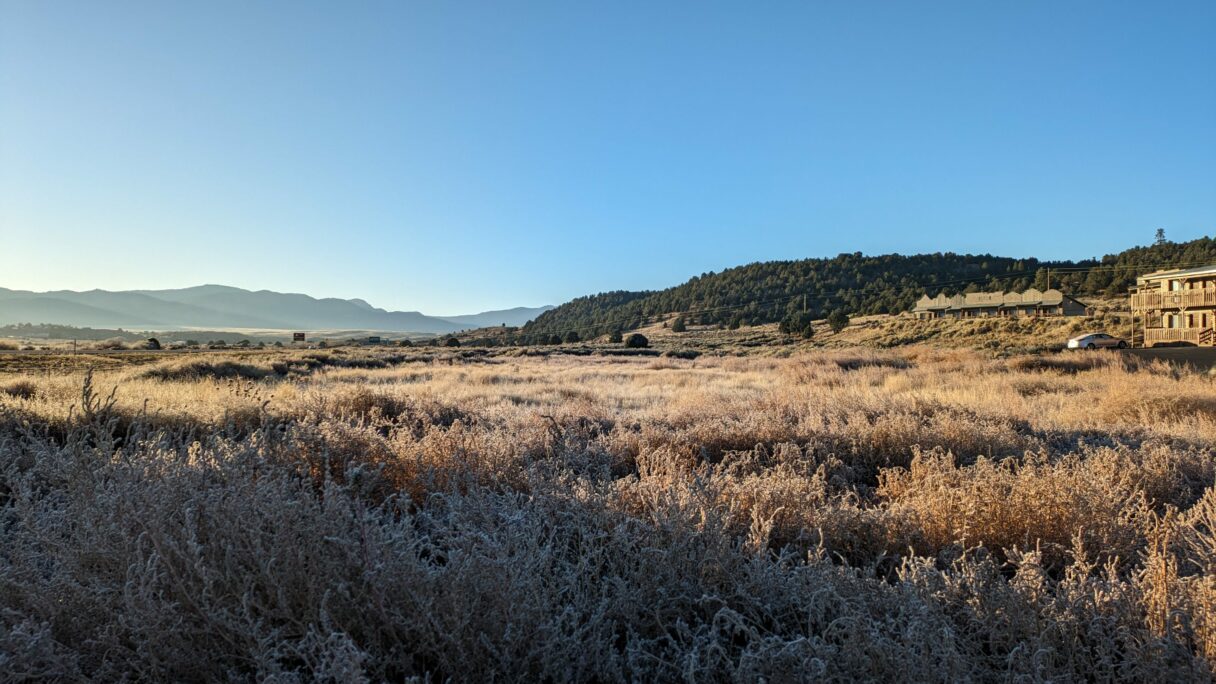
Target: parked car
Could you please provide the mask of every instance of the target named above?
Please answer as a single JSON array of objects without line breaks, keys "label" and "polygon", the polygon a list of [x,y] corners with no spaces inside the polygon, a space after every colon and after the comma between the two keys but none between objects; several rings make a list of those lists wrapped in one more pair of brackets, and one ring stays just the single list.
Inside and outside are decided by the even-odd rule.
[{"label": "parked car", "polygon": [[1068,340],[1067,344],[1067,348],[1072,349],[1088,349],[1113,348],[1124,349],[1129,346],[1125,340],[1112,336],[1104,332],[1096,332],[1075,337]]}]

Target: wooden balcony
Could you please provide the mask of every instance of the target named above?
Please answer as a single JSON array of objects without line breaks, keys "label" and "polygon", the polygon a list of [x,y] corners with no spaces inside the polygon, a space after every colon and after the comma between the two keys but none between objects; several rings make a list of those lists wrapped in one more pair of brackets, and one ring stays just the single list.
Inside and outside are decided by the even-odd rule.
[{"label": "wooden balcony", "polygon": [[1145,347],[1151,347],[1157,344],[1190,344],[1198,346],[1213,346],[1213,328],[1145,328],[1143,338]]},{"label": "wooden balcony", "polygon": [[1165,310],[1191,308],[1216,307],[1216,289],[1210,288],[1200,289],[1156,292],[1136,293],[1131,295],[1131,306],[1133,310]]}]

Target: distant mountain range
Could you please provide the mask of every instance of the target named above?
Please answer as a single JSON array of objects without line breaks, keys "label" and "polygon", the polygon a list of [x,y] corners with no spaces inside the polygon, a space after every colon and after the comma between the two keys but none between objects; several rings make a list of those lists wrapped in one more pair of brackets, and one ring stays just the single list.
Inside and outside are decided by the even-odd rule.
[{"label": "distant mountain range", "polygon": [[374,307],[362,299],[315,298],[308,295],[249,290],[219,285],[204,285],[182,289],[119,291],[102,290],[33,292],[0,288],[0,325],[20,323],[51,323],[71,326],[152,330],[199,328],[215,329],[338,330],[363,330],[443,334],[466,329],[498,325],[519,326],[554,307],[518,308],[454,316],[430,316],[414,311],[390,311]]}]

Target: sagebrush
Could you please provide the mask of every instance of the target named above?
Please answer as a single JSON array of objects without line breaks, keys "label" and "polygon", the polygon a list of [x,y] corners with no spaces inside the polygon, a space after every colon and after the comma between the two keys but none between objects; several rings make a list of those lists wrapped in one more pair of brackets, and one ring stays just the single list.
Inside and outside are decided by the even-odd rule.
[{"label": "sagebrush", "polygon": [[972,353],[912,349],[901,353],[827,352],[789,358],[449,355],[205,355],[143,368],[11,378],[0,404],[0,680],[624,680],[1207,681],[1216,662],[1216,403],[1210,376],[1110,355],[995,360]]}]

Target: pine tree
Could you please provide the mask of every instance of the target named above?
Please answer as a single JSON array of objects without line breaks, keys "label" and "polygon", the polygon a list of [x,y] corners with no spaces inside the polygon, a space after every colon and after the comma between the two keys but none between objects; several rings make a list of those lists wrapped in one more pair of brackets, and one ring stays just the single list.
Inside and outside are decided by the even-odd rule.
[{"label": "pine tree", "polygon": [[838,333],[848,326],[850,319],[846,312],[842,309],[835,309],[827,318],[827,322],[833,333]]},{"label": "pine tree", "polygon": [[779,331],[785,334],[809,339],[813,337],[814,332],[813,328],[811,315],[807,312],[796,311],[789,314],[779,323]]}]

